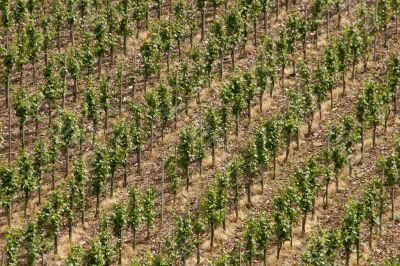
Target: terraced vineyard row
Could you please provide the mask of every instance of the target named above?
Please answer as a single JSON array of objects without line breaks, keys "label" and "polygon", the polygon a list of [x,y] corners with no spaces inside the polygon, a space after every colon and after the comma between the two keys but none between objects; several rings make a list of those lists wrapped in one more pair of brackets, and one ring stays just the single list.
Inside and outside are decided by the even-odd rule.
[{"label": "terraced vineyard row", "polygon": [[196,265],[284,264],[331,265],[340,259],[347,264],[396,263],[395,251],[399,246],[396,228],[397,217],[396,204],[398,142],[397,99],[400,76],[400,56],[398,50],[398,1],[377,0],[373,2],[334,1],[288,2],[262,0],[240,1],[186,1],[75,0],[59,1],[3,0],[0,4],[1,23],[2,105],[2,125],[0,181],[0,247],[3,251],[2,262],[7,265],[113,265]]}]

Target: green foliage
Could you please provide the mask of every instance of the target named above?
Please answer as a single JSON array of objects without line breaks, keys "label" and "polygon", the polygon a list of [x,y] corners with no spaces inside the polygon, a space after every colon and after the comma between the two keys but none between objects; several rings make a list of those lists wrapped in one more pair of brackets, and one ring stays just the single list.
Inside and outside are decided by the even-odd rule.
[{"label": "green foliage", "polygon": [[338,67],[339,71],[344,72],[346,69],[348,65],[349,55],[350,49],[349,44],[345,38],[343,37],[339,37],[336,39],[334,39],[334,45],[335,51],[338,61]]},{"label": "green foliage", "polygon": [[275,224],[274,230],[276,238],[279,244],[282,245],[286,240],[290,239],[292,230],[292,226],[295,221],[295,217],[296,211],[293,204],[297,201],[296,194],[297,196],[295,189],[290,186],[285,189],[281,191],[279,195],[274,198],[274,212],[273,217]]},{"label": "green foliage", "polygon": [[30,114],[37,125],[41,121],[40,110],[42,106],[43,96],[42,92],[39,90],[38,90],[29,98],[30,104]]},{"label": "green foliage", "polygon": [[170,153],[166,160],[164,164],[166,178],[170,180],[171,184],[171,191],[173,195],[175,201],[176,196],[179,191],[180,185],[180,178],[177,172],[177,165],[176,158],[175,154],[171,153]]},{"label": "green foliage", "polygon": [[53,104],[55,100],[59,97],[60,93],[60,88],[58,80],[55,75],[55,59],[51,58],[48,63],[45,67],[43,71],[43,75],[44,75],[46,81],[44,86],[43,89],[43,94],[48,103],[49,104]]},{"label": "green foliage", "polygon": [[107,19],[107,29],[108,43],[110,50],[111,54],[112,53],[114,52],[112,50],[115,45],[116,42],[115,37],[118,25],[116,24],[118,23],[117,18],[116,10],[116,6],[115,4],[113,5],[106,5],[105,12]]},{"label": "green foliage", "polygon": [[154,212],[156,196],[157,196],[156,190],[152,187],[153,188],[148,188],[143,195],[142,201],[143,211],[143,217],[145,222],[148,229],[149,231],[153,224],[155,217]]},{"label": "green foliage", "polygon": [[274,40],[273,38],[269,36],[265,36],[263,40],[263,49],[265,53],[265,56],[268,62],[273,56],[274,54],[274,50],[276,43],[275,45]]},{"label": "green foliage", "polygon": [[132,231],[136,231],[141,223],[143,219],[143,209],[141,195],[139,191],[136,188],[132,187],[129,190],[129,201],[127,209],[127,225]]},{"label": "green foliage", "polygon": [[275,156],[276,152],[278,151],[281,138],[281,125],[279,120],[277,119],[266,120],[264,127],[265,126],[266,146],[269,151]]},{"label": "green foliage", "polygon": [[114,235],[117,239],[117,249],[119,254],[118,263],[121,264],[122,256],[122,232],[127,223],[126,213],[126,209],[124,204],[121,202],[117,202],[119,203],[114,204],[113,210],[111,214],[110,219],[112,227],[112,231]]},{"label": "green foliage", "polygon": [[345,150],[348,155],[352,153],[352,148],[356,142],[357,143],[360,139],[360,132],[357,126],[356,125],[356,120],[354,116],[349,115],[344,117],[343,124],[343,128],[342,132],[341,139],[343,142]]},{"label": "green foliage", "polygon": [[118,238],[119,239],[121,239],[122,235],[122,231],[126,224],[127,223],[126,218],[126,211],[125,207],[121,202],[115,204],[113,208],[113,212],[111,214],[110,221],[111,219],[112,228],[114,236]]},{"label": "green foliage", "polygon": [[188,216],[184,216],[182,217],[178,217],[176,222],[175,229],[175,240],[178,250],[179,257],[180,257],[184,260],[190,253],[193,247],[193,242],[191,238],[193,233],[192,222],[190,217]]},{"label": "green foliage", "polygon": [[389,22],[391,16],[390,13],[391,12],[390,7],[390,1],[388,0],[381,0],[383,1],[379,1],[377,5],[377,10],[378,22],[381,28],[383,28],[387,27],[387,23]]},{"label": "green foliage", "polygon": [[16,58],[15,62],[16,68],[19,72],[21,76],[24,70],[24,66],[25,66],[28,60],[27,55],[27,38],[25,30],[24,32],[22,32],[20,36],[20,40],[18,42],[16,50]]},{"label": "green foliage", "polygon": [[290,140],[295,132],[297,132],[298,126],[298,121],[296,113],[292,111],[288,111],[290,112],[286,112],[285,116],[283,117],[281,125],[282,135],[286,140],[287,143],[286,144],[290,143]]},{"label": "green foliage", "polygon": [[397,161],[395,153],[391,153],[387,158],[382,160],[379,164],[380,169],[382,170],[383,174],[386,178],[384,184],[386,186],[392,187],[393,186],[397,183],[399,178],[398,173]]},{"label": "green foliage", "polygon": [[133,258],[130,264],[130,266],[155,266],[153,265],[162,266],[167,266],[171,264],[161,255],[152,255],[146,254],[142,259],[138,260],[135,258]]},{"label": "green foliage", "polygon": [[105,260],[104,256],[102,252],[102,247],[100,242],[97,238],[91,243],[91,245],[89,249],[85,251],[83,258],[83,265],[88,266],[101,265],[105,265]]},{"label": "green foliage", "polygon": [[72,48],[68,57],[68,66],[67,64],[68,71],[74,79],[75,79],[79,78],[81,70],[82,60],[83,59],[80,50],[76,48]]},{"label": "green foliage", "polygon": [[172,47],[173,29],[174,24],[169,21],[165,21],[161,20],[159,23],[159,32],[161,44],[161,46],[164,52],[168,52],[171,48]]},{"label": "green foliage", "polygon": [[191,127],[187,127],[181,131],[179,139],[179,143],[177,147],[177,162],[178,166],[182,168],[185,172],[186,176],[189,168],[189,167],[193,160],[194,152],[195,136],[195,132],[193,128]]},{"label": "green foliage", "polygon": [[380,192],[382,188],[381,181],[377,178],[375,178],[368,182],[364,188],[362,196],[362,202],[364,207],[365,216],[370,227],[371,228],[375,225],[377,224],[377,220],[378,216],[377,209],[380,197]]},{"label": "green foliage", "polygon": [[1,55],[3,59],[3,63],[5,68],[4,75],[3,77],[6,79],[9,79],[9,75],[10,75],[12,70],[15,65],[17,59],[16,56],[17,56],[16,54],[15,47],[13,47],[6,50],[2,51]]},{"label": "green foliage", "polygon": [[13,24],[12,25],[13,20],[11,10],[11,1],[2,1],[0,7],[1,15],[1,24],[6,31],[7,34],[10,30]]},{"label": "green foliage", "polygon": [[79,130],[75,114],[71,112],[67,111],[62,111],[60,115],[61,129],[61,147],[64,152],[67,152],[70,147],[74,144],[77,139],[79,131]]},{"label": "green foliage", "polygon": [[[259,90],[260,94],[263,94],[265,90],[269,88],[272,84],[270,72],[270,68],[268,62],[265,58],[264,54],[262,52],[258,57],[256,63],[255,76],[257,88]],[[260,101],[262,100],[260,97]]]},{"label": "green foliage", "polygon": [[85,67],[87,71],[87,75],[90,75],[94,73],[95,56],[98,51],[97,46],[93,46],[91,35],[87,33],[84,33],[83,36],[84,39],[83,42],[82,52],[80,56],[82,58],[79,60],[83,61],[80,63]]},{"label": "green foliage", "polygon": [[157,74],[160,68],[160,56],[159,45],[154,38],[150,40],[145,40],[141,46],[140,49],[141,54],[143,58],[143,75],[145,79],[149,78],[152,74]]},{"label": "green foliage", "polygon": [[[188,25],[191,32],[194,32],[195,30],[198,26],[198,24],[196,20],[197,16],[196,17],[197,13],[194,7],[195,6],[192,2],[188,4],[186,8],[186,22]],[[200,0],[200,1],[204,1],[205,2],[204,0]]]},{"label": "green foliage", "polygon": [[[77,266],[82,264],[82,247],[75,243],[72,243],[70,249],[70,251],[67,257],[66,261],[66,265],[69,266]],[[85,254],[86,256],[86,253]]]},{"label": "green foliage", "polygon": [[207,44],[206,53],[204,60],[205,60],[205,64],[204,68],[208,78],[210,81],[211,75],[211,73],[214,66],[219,53],[220,48],[218,45],[218,41],[215,37],[211,37],[208,42]]},{"label": "green foliage", "polygon": [[207,193],[201,205],[204,213],[204,216],[205,220],[211,228],[211,230],[215,229],[215,228],[222,220],[224,216],[225,210],[219,208],[219,198],[218,191],[215,186],[212,186],[208,192]]},{"label": "green foliage", "polygon": [[175,38],[179,43],[186,31],[186,26],[185,22],[186,12],[185,2],[183,0],[179,0],[175,3],[174,8],[174,13],[175,17],[174,26],[174,32]]},{"label": "green foliage", "polygon": [[350,26],[345,28],[345,37],[348,42],[348,46],[352,55],[352,58],[353,64],[357,63],[360,55],[361,49],[360,50],[361,46],[362,40],[360,35],[356,30],[354,26]]},{"label": "green foliage", "polygon": [[[295,89],[290,88],[288,92],[288,96],[290,103],[289,112],[293,112],[293,115],[295,115],[297,119],[298,120],[301,116],[303,112],[304,100],[302,93]],[[299,123],[299,121],[296,122]]]},{"label": "green foliage", "polygon": [[25,193],[27,198],[29,196],[35,187],[36,183],[36,182],[33,175],[33,167],[32,162],[30,156],[27,152],[23,151],[20,156],[18,164],[19,168],[18,172],[20,177],[21,183],[21,188]]},{"label": "green foliage", "polygon": [[167,255],[168,261],[169,263],[173,263],[177,261],[178,256],[177,251],[178,248],[176,243],[174,235],[166,235],[165,237],[164,235],[165,247],[165,252]]},{"label": "green foliage", "polygon": [[329,159],[333,164],[335,174],[337,175],[342,167],[343,167],[345,162],[346,162],[346,158],[339,146],[333,146],[328,149],[328,157]]},{"label": "green foliage", "polygon": [[94,159],[92,164],[94,173],[93,175],[92,186],[94,191],[96,195],[98,195],[104,190],[104,186],[108,176],[110,168],[108,154],[106,150],[103,147],[99,146],[95,149],[94,155]]},{"label": "green foliage", "polygon": [[[61,228],[62,222],[62,215],[65,209],[65,205],[63,196],[60,192],[59,187],[50,193],[48,200],[43,208],[41,213],[40,213],[36,224],[37,224],[38,235],[41,236],[42,234],[46,237],[42,241],[48,241],[47,238],[53,239],[57,239],[59,233]],[[43,243],[45,245],[41,247],[42,250],[48,247],[44,246],[49,244]],[[57,247],[55,245],[55,252]]]},{"label": "green foliage", "polygon": [[252,258],[256,255],[256,247],[257,228],[257,224],[255,220],[251,218],[249,218],[246,222],[245,226],[244,235],[244,251],[246,259],[249,261],[249,265],[251,265]]},{"label": "green foliage", "polygon": [[90,5],[89,0],[79,0],[77,5],[78,7],[79,12],[81,17],[81,23],[85,24],[85,21],[84,21],[89,14],[89,9]]},{"label": "green foliage", "polygon": [[73,177],[70,184],[73,188],[75,193],[73,199],[78,209],[82,211],[85,209],[86,197],[86,184],[89,178],[89,174],[85,163],[83,159],[77,159],[74,164]]},{"label": "green foliage", "polygon": [[256,88],[257,90],[256,83],[255,73],[251,71],[247,71],[243,74],[243,78],[244,84],[243,83],[244,94],[243,92],[245,101],[246,102],[248,107],[249,117],[250,117],[251,106],[254,101],[254,98],[256,94]]},{"label": "green foliage", "polygon": [[[125,167],[128,163],[129,152],[132,145],[136,149],[137,153],[141,153],[144,143],[144,133],[141,127],[134,127],[128,128],[125,126],[121,126],[120,141],[121,153],[122,157],[121,164]],[[129,130],[130,132],[127,131]]]},{"label": "green foliage", "polygon": [[206,156],[206,147],[204,142],[203,129],[204,128],[198,128],[196,134],[195,138],[194,151],[194,157],[193,155],[194,160],[202,164],[202,162]]},{"label": "green foliage", "polygon": [[279,37],[276,42],[277,60],[280,65],[281,65],[283,69],[287,62],[287,53],[289,48],[288,37],[286,30],[282,29],[279,33]]},{"label": "green foliage", "polygon": [[109,82],[109,78],[105,78],[100,81],[100,87],[99,89],[100,93],[98,98],[100,106],[101,106],[104,111],[107,111],[110,107],[110,96],[111,98],[110,91]]},{"label": "green foliage", "polygon": [[329,127],[329,137],[328,135],[329,146],[332,145],[337,145],[340,140],[339,139],[342,132],[342,126],[336,123],[332,123]]},{"label": "green foliage", "polygon": [[240,13],[240,9],[237,7],[233,7],[227,15],[226,18],[226,28],[227,36],[229,36],[229,42],[233,48],[231,49],[234,49],[236,45],[240,42],[245,30],[245,22],[241,14]]},{"label": "green foliage", "polygon": [[315,94],[317,98],[318,104],[320,106],[322,102],[326,98],[326,94],[329,90],[332,79],[332,78],[329,74],[327,69],[325,65],[319,65],[318,63],[315,75],[316,80],[315,84],[313,88],[314,94]]},{"label": "green foliage", "polygon": [[225,53],[227,44],[228,36],[227,36],[224,22],[222,18],[218,18],[220,19],[216,19],[214,23],[212,25],[211,29],[210,29],[213,36],[212,38],[215,38],[217,44],[219,48],[219,52],[220,54]]},{"label": "green foliage", "polygon": [[19,118],[19,122],[20,128],[21,130],[25,125],[27,121],[27,118],[31,111],[31,104],[30,100],[26,94],[25,90],[21,88],[14,94],[14,104],[13,104],[16,114]]},{"label": "green foliage", "polygon": [[61,2],[57,2],[54,6],[52,10],[52,11],[54,14],[55,15],[54,22],[53,22],[56,34],[60,34],[65,17],[66,18],[65,14],[64,7]]},{"label": "green foliage", "polygon": [[30,265],[34,265],[35,260],[36,260],[38,249],[38,244],[37,227],[35,223],[36,222],[30,222],[25,233],[24,238],[26,244],[27,256],[27,264]]},{"label": "green foliage", "polygon": [[138,22],[142,21],[146,16],[149,11],[149,4],[147,0],[136,0],[133,12],[133,18]]},{"label": "green foliage", "polygon": [[[86,90],[85,101],[85,109],[86,117],[90,120],[91,120],[94,126],[94,132],[96,129],[97,125],[99,121],[98,104],[99,106],[99,96],[97,95],[97,91],[91,86],[90,85],[87,91]],[[103,107],[107,105],[108,100],[103,98],[103,103],[104,103]],[[105,96],[104,94],[103,97]]]},{"label": "green foliage", "polygon": [[18,261],[18,257],[19,249],[21,244],[22,236],[22,232],[19,230],[13,229],[15,230],[10,230],[6,235],[5,237],[6,241],[5,254],[7,265],[14,266],[16,266]]},{"label": "green foliage", "polygon": [[364,54],[364,58],[367,58],[368,50],[371,43],[373,39],[373,35],[374,33],[372,30],[372,34],[366,30],[367,24],[366,25],[367,19],[367,17],[370,16],[369,12],[365,4],[362,4],[359,10],[359,15],[360,19],[358,23],[357,24],[358,30],[360,33],[361,41],[361,45],[360,50],[361,48],[361,53]]},{"label": "green foliage", "polygon": [[384,112],[385,124],[385,129],[387,125],[387,120],[390,112],[391,106],[392,100],[393,102],[394,95],[391,87],[386,85],[380,84],[381,85],[377,85],[377,94],[378,100],[381,104],[383,114]]},{"label": "green foliage", "polygon": [[[230,184],[229,176],[231,175],[224,173],[217,173],[215,179],[216,179],[216,183],[218,194],[218,199],[217,203],[219,208],[223,211],[226,207],[226,205],[228,202],[229,182]],[[225,213],[225,211],[223,215],[224,215],[223,219],[225,220]]]},{"label": "green foliage", "polygon": [[33,173],[34,175],[37,179],[38,185],[40,186],[42,181],[41,179],[46,170],[46,165],[49,159],[49,156],[47,146],[44,141],[40,139],[36,142],[35,147],[33,163]]},{"label": "green foliage", "polygon": [[[324,184],[329,184],[330,180],[334,177],[334,173],[330,168],[330,166],[325,166],[324,167],[323,166],[321,170],[322,178],[323,182],[324,180]],[[329,155],[329,152],[328,153]]]},{"label": "green foliage", "polygon": [[296,187],[296,191],[298,191],[299,198],[298,205],[304,216],[311,210],[313,206],[313,202],[315,201],[316,194],[315,194],[317,190],[315,186],[315,178],[306,167],[302,168],[298,168],[294,173],[294,184]]},{"label": "green foliage", "polygon": [[194,234],[196,234],[197,238],[194,242],[196,243],[194,244],[200,244],[200,238],[199,238],[201,234],[205,231],[205,225],[202,219],[199,214],[200,213],[197,213],[194,219],[190,220],[192,221],[192,229]]},{"label": "green foliage", "polygon": [[202,12],[204,12],[206,8],[207,1],[205,0],[197,0],[196,2],[198,9]]},{"label": "green foliage", "polygon": [[230,196],[235,203],[238,203],[241,195],[242,190],[242,186],[240,178],[241,176],[241,169],[240,164],[237,159],[235,159],[229,164],[227,173],[229,177],[230,185],[231,196]]},{"label": "green foliage", "polygon": [[49,161],[51,165],[51,170],[54,170],[57,159],[59,153],[59,149],[61,144],[59,135],[60,135],[61,126],[59,122],[57,120],[56,123],[53,124],[51,130],[50,140],[49,153]]},{"label": "green foliage", "polygon": [[182,63],[179,71],[178,82],[177,86],[178,85],[183,94],[183,101],[185,105],[185,110],[187,115],[188,113],[189,101],[194,89],[191,83],[191,81],[190,70],[188,61],[186,61]]},{"label": "green foliage", "polygon": [[235,75],[230,78],[228,85],[229,94],[228,94],[232,105],[231,106],[231,111],[234,116],[236,116],[236,120],[238,117],[242,112],[244,107],[244,96],[243,77],[240,75]]},{"label": "green foliage", "polygon": [[355,200],[349,202],[346,206],[346,213],[342,224],[340,230],[341,240],[341,244],[347,255],[352,252],[352,246],[358,241],[360,237],[361,223],[363,219],[364,215],[363,211],[363,207],[362,202]]},{"label": "green foliage", "polygon": [[0,200],[1,206],[7,207],[8,209],[8,206],[13,200],[15,196],[18,191],[20,185],[18,177],[14,169],[3,164],[0,167]]},{"label": "green foliage", "polygon": [[288,35],[287,44],[288,42],[288,51],[293,54],[295,48],[296,42],[299,36],[300,25],[301,21],[301,17],[299,13],[297,12],[292,12],[288,15],[286,27],[289,34]]},{"label": "green foliage", "polygon": [[118,166],[122,165],[129,151],[129,141],[124,141],[125,138],[128,138],[128,134],[126,126],[122,121],[114,126],[112,139],[111,137],[110,142],[108,149],[110,169],[111,173],[114,174]]},{"label": "green foliage", "polygon": [[221,119],[218,113],[213,109],[209,109],[206,113],[205,124],[205,139],[206,143],[211,144],[209,145],[215,146],[221,134],[220,126],[221,122]]},{"label": "green foliage", "polygon": [[252,142],[247,144],[242,154],[241,168],[244,175],[248,177],[251,181],[248,182],[252,183],[252,179],[257,175],[257,169],[258,171],[257,165],[258,165],[257,161],[258,161],[256,146],[254,142]]},{"label": "green foliage", "polygon": [[17,1],[16,2],[16,6],[14,10],[14,14],[13,14],[15,22],[19,25],[20,25],[24,23],[27,16],[27,1],[25,0],[19,0]]},{"label": "green foliage", "polygon": [[95,27],[94,25],[93,31],[95,38],[97,41],[97,45],[95,49],[96,53],[99,57],[102,57],[107,47],[108,38],[107,34],[106,23],[102,17],[99,17],[96,22]]},{"label": "green foliage", "polygon": [[34,64],[37,60],[38,61],[41,49],[41,41],[39,33],[37,32],[33,23],[33,21],[29,21],[29,22],[26,28],[26,34],[28,38],[27,47],[28,47],[27,51],[28,59]]},{"label": "green foliage", "polygon": [[[148,123],[149,122],[150,129],[152,130],[154,126],[156,119],[158,115],[158,104],[159,104],[157,96],[154,92],[149,92],[146,96],[146,100],[147,106],[148,108],[146,114]],[[170,108],[166,108],[168,109],[172,108],[168,105],[166,106]]]},{"label": "green foliage", "polygon": [[326,66],[327,70],[327,72],[331,75],[333,80],[336,80],[336,74],[339,69],[339,60],[337,55],[332,47],[329,47],[325,49],[324,56],[324,62]]},{"label": "green foliage", "polygon": [[366,106],[366,117],[369,123],[373,126],[377,126],[378,122],[379,122],[381,105],[379,101],[379,97],[377,89],[377,85],[373,83],[370,81],[368,81],[364,90]]},{"label": "green foliage", "polygon": [[168,122],[171,116],[172,108],[171,96],[167,89],[167,87],[161,83],[160,84],[157,90],[158,114],[159,112],[162,124],[162,130],[164,129]]},{"label": "green foliage", "polygon": [[73,0],[67,0],[66,7],[67,10],[65,16],[66,14],[66,19],[67,23],[71,26],[72,24],[73,26],[76,21],[75,13],[74,11],[74,7],[75,1]]},{"label": "green foliage", "polygon": [[[135,128],[141,128],[143,123],[143,119],[145,116],[145,111],[141,104],[140,104],[136,102],[133,101],[129,102],[129,110],[132,115],[132,127]],[[156,116],[156,110],[152,109],[155,108],[154,104],[156,104],[152,101],[155,101],[153,92],[146,95],[146,100],[153,102],[148,104],[150,105],[154,105],[152,106],[147,114],[148,119],[150,119],[154,120]]]},{"label": "green foliage", "polygon": [[400,255],[393,255],[389,256],[389,257],[385,259],[384,264],[386,266],[396,266],[400,265]]},{"label": "green foliage", "polygon": [[313,265],[317,266],[328,265],[332,265],[335,263],[337,255],[337,249],[340,245],[340,235],[336,232],[331,232],[324,229],[320,229],[314,233],[310,238],[308,242],[307,250],[302,255],[302,265]]},{"label": "green foliage", "polygon": [[400,83],[400,54],[397,52],[391,52],[391,53],[388,60],[388,71],[387,69],[388,75],[388,84],[391,89],[392,93],[394,94],[396,90],[396,86]]},{"label": "green foliage", "polygon": [[104,258],[104,265],[106,266],[111,265],[112,261],[112,257],[114,252],[114,249],[112,245],[112,238],[109,229],[110,223],[109,225],[109,220],[105,219],[103,222],[101,231],[98,235],[101,248],[101,252]]},{"label": "green foliage", "polygon": [[266,213],[262,213],[260,217],[257,222],[256,241],[256,242],[258,246],[261,250],[266,251],[271,243],[272,243],[272,228],[273,230],[272,220],[268,217]]}]

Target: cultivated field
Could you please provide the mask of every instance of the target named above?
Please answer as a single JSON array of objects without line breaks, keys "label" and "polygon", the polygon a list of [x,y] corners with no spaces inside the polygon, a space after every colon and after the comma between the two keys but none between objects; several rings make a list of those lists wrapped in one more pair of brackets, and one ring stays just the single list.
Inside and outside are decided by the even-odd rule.
[{"label": "cultivated field", "polygon": [[400,65],[399,0],[313,0],[307,1],[239,0],[188,1],[180,0],[0,0],[0,112],[0,265],[342,265],[400,265],[400,118],[399,111]]}]

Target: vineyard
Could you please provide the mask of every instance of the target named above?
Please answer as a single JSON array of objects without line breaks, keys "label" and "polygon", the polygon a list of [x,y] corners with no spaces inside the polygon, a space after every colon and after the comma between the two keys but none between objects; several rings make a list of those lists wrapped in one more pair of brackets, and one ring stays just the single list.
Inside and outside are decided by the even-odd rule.
[{"label": "vineyard", "polygon": [[290,265],[400,265],[400,117],[399,113],[400,75],[400,0],[291,0],[154,0],[0,0],[0,246],[0,265]]}]

